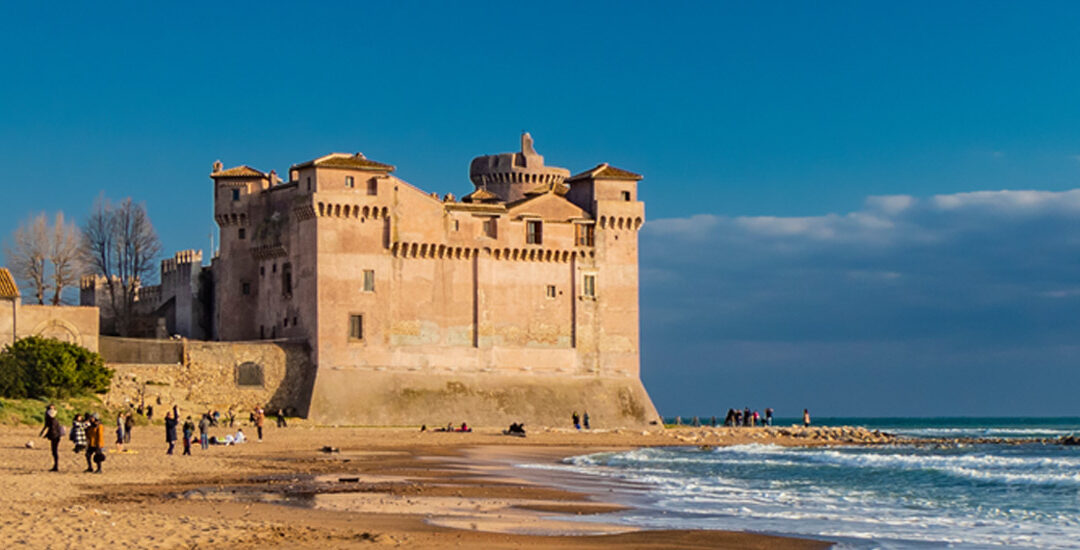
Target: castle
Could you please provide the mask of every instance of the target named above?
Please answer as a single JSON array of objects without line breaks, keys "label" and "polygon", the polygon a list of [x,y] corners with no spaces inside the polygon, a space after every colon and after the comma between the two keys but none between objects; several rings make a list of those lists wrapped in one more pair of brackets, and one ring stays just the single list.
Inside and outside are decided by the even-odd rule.
[{"label": "castle", "polygon": [[[499,425],[515,421],[564,425],[573,410],[586,411],[606,425],[641,425],[660,419],[639,378],[638,234],[644,219],[644,204],[636,198],[639,175],[604,164],[573,176],[565,169],[546,165],[526,132],[518,152],[476,157],[468,171],[475,190],[460,198],[425,192],[393,175],[395,167],[357,154],[334,153],[290,167],[287,180],[244,165],[226,169],[219,161],[213,167],[214,218],[220,229],[220,250],[211,263],[212,292],[202,292],[191,253],[173,259],[160,287],[144,289],[148,308],[159,308],[172,299],[167,330],[191,337],[210,325],[207,337],[222,341],[306,342],[309,355],[303,375],[288,375],[306,386],[290,406],[319,422],[376,425],[461,422]],[[196,323],[198,295],[213,295],[207,323]]]}]

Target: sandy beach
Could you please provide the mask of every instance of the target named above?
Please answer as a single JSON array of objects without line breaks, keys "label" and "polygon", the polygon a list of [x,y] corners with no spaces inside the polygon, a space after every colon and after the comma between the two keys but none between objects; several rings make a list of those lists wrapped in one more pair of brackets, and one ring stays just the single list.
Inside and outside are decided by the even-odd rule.
[{"label": "sandy beach", "polygon": [[[472,547],[477,548],[592,548],[612,546],[635,548],[824,548],[827,543],[746,533],[709,531],[634,531],[622,526],[567,520],[571,515],[612,513],[621,507],[589,493],[567,491],[532,474],[527,480],[511,471],[514,463],[556,461],[563,457],[592,452],[658,445],[726,445],[751,442],[799,445],[837,443],[840,431],[767,428],[698,428],[577,432],[565,429],[535,429],[525,438],[503,436],[498,429],[479,429],[471,433],[420,432],[411,428],[326,428],[298,425],[283,429],[267,428],[265,442],[193,451],[194,456],[166,455],[163,427],[137,427],[128,453],[109,452],[102,474],[84,473],[85,461],[66,440],[61,443],[61,473],[52,473],[47,441],[37,437],[37,428],[0,426],[0,474],[5,489],[0,496],[0,539],[17,548],[102,548],[120,546],[136,548],[351,548],[375,545],[414,548]],[[215,427],[214,435],[224,435],[228,430]],[[328,445],[338,452],[322,452]]]}]

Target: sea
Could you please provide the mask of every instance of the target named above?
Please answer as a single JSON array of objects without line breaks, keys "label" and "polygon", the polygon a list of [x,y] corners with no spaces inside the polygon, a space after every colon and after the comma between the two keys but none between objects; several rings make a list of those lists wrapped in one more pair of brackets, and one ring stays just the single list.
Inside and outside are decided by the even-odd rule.
[{"label": "sea", "polygon": [[[559,464],[522,466],[561,471],[567,475],[598,482],[616,500],[631,505],[629,511],[583,519],[658,529],[714,529],[765,533],[835,541],[837,549],[1017,548],[1080,549],[1080,447],[1037,443],[1031,444],[907,445],[799,448],[754,444],[712,448],[667,447],[589,454],[567,458]],[[815,425],[858,426],[914,438],[1051,438],[1080,433],[1080,418],[815,418]],[[777,419],[776,426],[796,424],[796,419]]]}]

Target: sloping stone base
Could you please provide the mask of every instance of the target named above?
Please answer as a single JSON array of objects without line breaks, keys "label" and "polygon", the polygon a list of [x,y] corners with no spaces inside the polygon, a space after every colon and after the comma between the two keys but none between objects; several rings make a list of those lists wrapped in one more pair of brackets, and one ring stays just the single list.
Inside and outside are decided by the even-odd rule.
[{"label": "sloping stone base", "polygon": [[315,423],[331,425],[377,425],[392,426],[425,424],[430,428],[465,423],[478,426],[507,426],[513,422],[523,422],[528,426],[571,426],[571,413],[588,411],[593,428],[640,427],[661,420],[640,380],[629,377],[570,377],[489,373],[461,374],[408,373],[344,369],[320,369],[315,380],[309,416]]}]

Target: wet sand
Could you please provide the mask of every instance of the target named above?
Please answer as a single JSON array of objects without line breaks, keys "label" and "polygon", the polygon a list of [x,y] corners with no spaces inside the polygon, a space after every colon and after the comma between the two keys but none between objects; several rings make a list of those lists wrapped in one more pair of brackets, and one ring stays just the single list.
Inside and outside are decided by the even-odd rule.
[{"label": "wet sand", "polygon": [[[163,427],[137,427],[130,453],[109,452],[102,474],[84,474],[85,460],[72,452],[69,440],[61,443],[61,473],[52,473],[47,440],[37,438],[36,428],[0,427],[0,539],[17,548],[100,548],[120,546],[136,548],[357,548],[375,545],[409,548],[473,547],[478,548],[596,548],[613,546],[636,548],[825,548],[827,543],[746,533],[713,531],[634,531],[625,526],[568,520],[568,516],[609,513],[621,509],[618,503],[606,502],[592,494],[561,489],[559,480],[546,480],[542,471],[519,477],[509,465],[526,462],[551,462],[570,455],[657,445],[764,443],[818,444],[818,438],[787,436],[761,429],[698,429],[615,431],[532,430],[527,438],[506,437],[493,428],[467,433],[420,432],[403,428],[331,428],[296,426],[285,429],[266,428],[266,442],[193,451],[194,456],[166,455]],[[321,453],[323,446],[339,448],[339,452]],[[225,435],[226,429],[213,429],[214,435]],[[26,441],[34,441],[35,449],[24,448]]]}]

